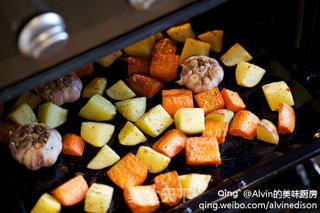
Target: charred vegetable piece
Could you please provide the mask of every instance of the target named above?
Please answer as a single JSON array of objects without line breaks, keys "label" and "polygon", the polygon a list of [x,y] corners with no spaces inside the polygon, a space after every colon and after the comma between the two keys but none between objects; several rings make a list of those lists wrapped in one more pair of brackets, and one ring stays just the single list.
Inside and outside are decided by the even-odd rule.
[{"label": "charred vegetable piece", "polygon": [[122,51],[120,50],[118,51],[117,51],[100,59],[97,61],[100,65],[104,67],[108,67],[112,65],[116,60],[117,59],[122,55]]},{"label": "charred vegetable piece", "polygon": [[107,143],[110,139],[111,138],[115,128],[114,125],[104,123],[92,122],[83,122],[81,126],[81,129],[80,134],[82,139],[83,139],[90,144],[96,147],[101,147]]},{"label": "charred vegetable piece", "polygon": [[113,187],[103,184],[93,183],[90,187],[86,194],[84,205],[84,211],[89,212],[95,212],[106,213],[110,207],[113,195],[113,191],[114,191]]},{"label": "charred vegetable piece", "polygon": [[209,120],[206,120],[205,123],[205,129],[203,133],[203,136],[209,137],[213,137],[217,138],[218,143],[220,144],[224,143],[226,135],[227,135],[228,129],[228,123],[226,122],[221,122]]},{"label": "charred vegetable piece", "polygon": [[272,111],[277,111],[279,108],[279,104],[281,103],[285,103],[289,105],[289,106],[293,106],[294,104],[294,102],[292,94],[290,89],[286,83],[287,82],[281,81],[277,82],[275,82],[267,84],[262,86],[262,89],[269,106]]},{"label": "charred vegetable piece", "polygon": [[206,175],[202,174],[190,173],[192,174],[180,175],[179,178],[180,180],[182,185],[183,191],[183,196],[188,199],[192,199],[203,193],[206,190],[211,179],[211,175]]},{"label": "charred vegetable piece", "polygon": [[38,116],[39,122],[44,123],[48,125],[53,128],[55,128],[61,125],[65,122],[67,118],[68,110],[58,106],[50,102],[48,102],[44,104],[39,106],[38,112]]},{"label": "charred vegetable piece", "polygon": [[204,110],[201,108],[180,108],[176,113],[174,117],[175,124],[176,128],[180,130],[186,134],[195,134],[202,133],[205,128],[205,123]]},{"label": "charred vegetable piece", "polygon": [[34,123],[21,126],[14,131],[10,137],[10,142],[9,147],[11,151],[12,156],[20,163],[25,165],[28,169],[33,170],[37,170],[42,167],[49,167],[55,163],[62,149],[62,141],[61,136],[57,130],[51,128],[45,124],[39,124]]},{"label": "charred vegetable piece", "polygon": [[138,128],[148,135],[152,137],[156,137],[159,135],[173,123],[173,119],[170,116],[160,104],[151,109],[144,115],[135,123]]},{"label": "charred vegetable piece", "polygon": [[180,57],[179,62],[181,64],[185,63],[185,60],[190,57],[193,56],[209,56],[210,48],[211,45],[208,43],[202,41],[196,40],[192,38],[187,38],[185,43]]},{"label": "charred vegetable piece", "polygon": [[108,89],[106,90],[106,94],[111,98],[115,100],[126,100],[134,97],[137,95],[121,80],[118,81],[118,82],[113,85]]},{"label": "charred vegetable piece", "polygon": [[192,90],[182,89],[171,89],[169,90],[162,90],[162,105],[165,110],[170,114],[170,116],[174,117],[175,113],[181,108],[192,108],[194,107],[193,102]]},{"label": "charred vegetable piece", "polygon": [[218,143],[215,137],[205,137],[201,136],[203,137],[189,137],[186,142],[185,150],[186,162],[189,165],[204,165],[217,164],[221,164],[221,160]]},{"label": "charred vegetable piece", "polygon": [[80,79],[76,74],[72,72],[72,73],[60,77],[54,81],[51,82],[40,87],[35,89],[36,92],[45,100],[49,102],[51,102],[59,106],[63,105],[65,103],[70,103],[75,101],[78,100],[81,95],[82,85],[82,83]]},{"label": "charred vegetable piece", "polygon": [[87,168],[95,170],[99,170],[110,166],[120,160],[120,158],[118,154],[107,145],[104,145],[93,159],[91,160],[87,166]]},{"label": "charred vegetable piece", "polygon": [[174,26],[168,29],[166,32],[170,37],[171,38],[179,42],[185,42],[187,38],[195,38],[195,35],[193,31],[190,23],[184,23],[186,24],[177,25],[179,26]]},{"label": "charred vegetable piece", "polygon": [[188,58],[182,66],[182,70],[180,76],[181,80],[177,81],[180,85],[185,85],[189,89],[196,93],[204,92],[218,86],[223,79],[224,75],[224,71],[217,61],[212,58],[204,56],[194,56],[189,58]]},{"label": "charred vegetable piece", "polygon": [[28,91],[21,95],[12,107],[12,109],[15,109],[21,105],[25,103],[26,103],[33,109],[39,104],[40,104],[42,100],[40,96]]},{"label": "charred vegetable piece", "polygon": [[133,124],[129,121],[127,121],[123,128],[120,131],[118,136],[119,142],[120,144],[130,146],[136,145],[147,141],[147,139],[141,131]]},{"label": "charred vegetable piece", "polygon": [[221,52],[223,44],[223,30],[214,30],[198,35],[198,37],[200,40],[211,44],[211,50],[217,53]]},{"label": "charred vegetable piece", "polygon": [[107,174],[112,181],[118,186],[123,189],[126,189],[127,187],[141,185],[145,180],[147,176],[148,172],[147,168],[131,153],[129,153],[124,157],[112,167],[108,170]]},{"label": "charred vegetable piece", "polygon": [[260,121],[258,117],[256,115],[249,111],[245,110],[241,110],[236,113],[232,121],[229,129],[229,133],[230,135],[242,137],[249,140],[253,140],[255,138],[257,131],[257,127]]},{"label": "charred vegetable piece", "polygon": [[135,74],[149,75],[149,70],[150,58],[148,57],[128,57],[127,61],[128,65],[128,76]]},{"label": "charred vegetable piece", "polygon": [[155,54],[152,58],[150,66],[150,75],[154,78],[165,82],[169,82],[175,79],[178,73],[179,61],[179,55]]},{"label": "charred vegetable piece", "polygon": [[69,180],[63,184],[51,191],[51,193],[54,197],[58,199],[62,206],[72,206],[76,204],[81,202],[85,197],[89,187],[86,181],[81,174]]},{"label": "charred vegetable piece", "polygon": [[130,76],[128,79],[128,83],[130,87],[131,88],[137,93],[141,96],[143,96],[147,98],[147,99],[151,99],[157,92],[161,90],[164,86],[162,82],[156,79],[151,78],[147,76],[137,74]]},{"label": "charred vegetable piece", "polygon": [[30,106],[26,103],[24,103],[17,108],[8,115],[9,118],[17,123],[17,124],[22,125],[33,123],[36,123],[37,121],[37,119],[33,111]]},{"label": "charred vegetable piece", "polygon": [[86,104],[80,109],[79,116],[80,116],[89,120],[98,121],[107,121],[113,119],[116,113],[116,109],[114,105],[109,101],[101,95],[97,94],[97,95],[92,96]]},{"label": "charred vegetable piece", "polygon": [[239,43],[236,43],[223,55],[220,58],[220,59],[226,67],[227,66],[232,66],[236,65],[240,62],[244,62],[249,61],[253,58],[252,57]]},{"label": "charred vegetable piece", "polygon": [[152,56],[161,55],[161,54],[168,55],[176,55],[177,46],[175,41],[172,40],[167,38],[163,38],[159,40],[155,45],[152,52]]},{"label": "charred vegetable piece", "polygon": [[242,99],[237,92],[236,92],[223,88],[221,92],[221,94],[223,98],[225,104],[228,109],[234,112],[237,112],[246,108],[246,106],[243,101]]},{"label": "charred vegetable piece", "polygon": [[118,102],[115,103],[116,108],[119,113],[126,119],[132,122],[134,122],[136,121],[144,115],[146,110],[146,98],[144,97],[138,97],[140,98],[135,98],[122,101]]},{"label": "charred vegetable piece", "polygon": [[158,173],[162,171],[167,168],[170,162],[170,158],[158,152],[150,147],[144,146],[140,146],[137,152],[136,156],[147,168],[150,173]]},{"label": "charred vegetable piece", "polygon": [[125,201],[133,213],[144,212],[146,213],[155,211],[160,205],[160,203],[157,194],[155,190],[155,186],[153,185],[147,185],[143,186],[133,186],[129,187],[124,190],[124,197]]},{"label": "charred vegetable piece", "polygon": [[89,83],[89,84],[85,86],[82,92],[82,97],[85,98],[89,98],[96,94],[103,95],[104,90],[105,91],[107,84],[107,79],[105,78],[99,77],[94,79]]},{"label": "charred vegetable piece", "polygon": [[133,44],[123,49],[125,53],[131,56],[139,56],[146,57],[151,56],[152,51],[155,41],[155,40],[154,36],[151,36],[147,38]]},{"label": "charred vegetable piece", "polygon": [[219,91],[218,87],[215,87],[211,89],[204,92],[202,92],[194,96],[197,103],[199,107],[204,109],[204,111],[205,115],[218,109],[222,109],[224,106],[224,101],[220,92]]},{"label": "charred vegetable piece", "polygon": [[154,178],[154,182],[155,184],[156,190],[162,202],[167,205],[172,206],[177,204],[181,201],[182,197],[182,187],[178,174],[176,170],[163,174],[159,175]]},{"label": "charred vegetable piece", "polygon": [[51,213],[59,213],[61,210],[61,205],[56,198],[55,198],[51,195],[47,193],[44,193],[39,199],[33,208],[30,213],[44,213],[42,212]]},{"label": "charred vegetable piece", "polygon": [[281,103],[279,104],[278,121],[278,130],[279,134],[282,134],[293,133],[295,126],[295,113],[293,108],[287,104],[285,103]]},{"label": "charred vegetable piece", "polygon": [[165,155],[171,158],[178,154],[185,146],[185,142],[187,138],[185,134],[180,130],[176,129],[171,129],[164,134],[152,147],[152,148]]}]

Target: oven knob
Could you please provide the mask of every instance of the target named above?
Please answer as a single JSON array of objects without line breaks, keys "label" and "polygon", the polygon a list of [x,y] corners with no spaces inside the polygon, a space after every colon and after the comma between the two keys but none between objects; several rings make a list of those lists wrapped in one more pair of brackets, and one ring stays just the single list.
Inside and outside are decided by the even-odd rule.
[{"label": "oven knob", "polygon": [[24,55],[37,59],[46,57],[55,53],[63,47],[67,41],[69,36],[65,29],[65,24],[61,16],[55,13],[51,12],[47,12],[34,17],[23,27],[19,35],[18,40],[18,47],[21,53]]}]

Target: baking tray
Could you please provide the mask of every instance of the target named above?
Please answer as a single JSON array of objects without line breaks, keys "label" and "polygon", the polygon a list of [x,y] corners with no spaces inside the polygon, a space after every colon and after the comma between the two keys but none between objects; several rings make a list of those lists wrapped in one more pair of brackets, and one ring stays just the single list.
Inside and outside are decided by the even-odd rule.
[{"label": "baking tray", "polygon": [[[225,143],[220,146],[222,165],[192,166],[186,165],[183,151],[172,159],[167,169],[161,173],[177,169],[178,174],[194,173],[211,174],[212,178],[207,191],[198,197],[172,208],[163,205],[156,211],[163,212],[194,212],[201,211],[198,206],[200,202],[220,202],[230,197],[219,197],[217,191],[221,189],[232,191],[251,187],[272,177],[303,160],[311,157],[320,152],[320,139],[314,139],[314,134],[320,127],[320,119],[319,102],[312,97],[269,52],[263,39],[250,39],[256,35],[253,31],[241,32],[236,28],[225,22],[217,22],[209,26],[204,20],[214,17],[214,10],[190,20],[197,35],[207,30],[220,28],[225,30],[225,39],[223,53],[236,42],[240,42],[255,58],[251,62],[266,69],[267,73],[256,87],[248,89],[237,86],[234,77],[234,67],[228,68],[224,67],[225,71],[225,77],[219,88],[225,87],[238,92],[246,104],[248,110],[253,111],[260,119],[265,118],[277,123],[277,112],[271,112],[264,97],[261,87],[264,84],[281,80],[285,80],[291,89],[296,102],[295,108],[296,116],[296,127],[293,134],[280,136],[279,145],[275,146],[256,140],[250,141],[237,137],[227,135]],[[43,168],[38,171],[30,171],[12,159],[7,147],[3,146],[0,150],[0,157],[2,164],[1,186],[6,198],[4,205],[5,212],[29,212],[43,192],[48,192],[77,174],[83,174],[88,183],[103,183],[114,187],[114,195],[109,212],[130,212],[123,199],[122,190],[111,182],[106,173],[109,168],[97,171],[90,170],[85,167],[99,149],[87,144],[82,157],[74,157],[61,154],[55,165],[49,168]],[[108,88],[120,78],[126,79],[126,61],[118,60],[108,69],[95,64],[95,75],[82,78],[85,85],[95,77],[106,77],[108,81]],[[60,134],[72,133],[79,134],[81,122],[86,120],[81,118],[77,115],[81,107],[86,103],[88,99],[81,99],[71,104],[66,104],[62,107],[69,109],[67,122],[58,128]],[[122,146],[118,142],[117,136],[125,121],[118,112],[113,121],[107,122],[116,126],[113,136],[108,144],[122,157],[129,152],[136,153],[139,145],[131,147]],[[83,202],[72,207],[64,208],[62,212],[83,212]],[[162,102],[160,92],[155,97],[147,102],[148,109]],[[144,184],[152,184],[155,174],[149,174]],[[151,146],[158,138],[148,137],[148,141],[144,145]],[[180,88],[175,82],[166,83],[166,88]],[[211,54],[216,59],[222,54]],[[177,48],[181,51],[181,45]],[[174,128],[173,124],[170,128]]]}]

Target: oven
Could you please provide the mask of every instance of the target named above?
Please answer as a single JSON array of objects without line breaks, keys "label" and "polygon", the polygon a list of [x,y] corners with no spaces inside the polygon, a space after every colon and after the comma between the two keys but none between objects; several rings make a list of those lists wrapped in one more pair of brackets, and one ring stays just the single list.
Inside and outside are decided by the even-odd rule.
[{"label": "oven", "polygon": [[[304,162],[312,160],[320,151],[320,66],[318,52],[320,45],[320,2],[315,0],[272,1],[234,0],[176,0],[155,2],[149,9],[136,9],[127,1],[71,1],[65,2],[49,1],[25,1],[15,0],[10,2],[2,3],[1,14],[3,38],[1,42],[0,65],[1,69],[0,88],[0,102],[4,103],[5,109],[4,114],[8,111],[8,107],[16,101],[18,96],[88,64],[93,63],[95,75],[83,77],[82,81],[84,86],[97,76],[107,77],[109,87],[118,79],[126,79],[127,62],[123,59],[119,59],[111,66],[106,68],[96,63],[97,60],[127,46],[159,32],[163,32],[171,26],[190,21],[196,36],[209,30],[220,29],[224,30],[223,47],[221,53],[210,53],[216,60],[236,42],[244,46],[253,57],[251,62],[265,68],[267,73],[257,87],[249,88],[238,87],[234,79],[235,67],[224,67],[225,77],[219,88],[226,87],[238,92],[252,111],[259,117],[275,121],[277,113],[271,112],[263,95],[261,86],[266,83],[283,80],[287,82],[295,98],[296,126],[293,134],[280,136],[279,144],[275,146],[257,140],[251,141],[228,135],[224,144],[220,145],[222,164],[218,166],[190,166],[185,164],[185,155],[181,153],[174,157],[166,171],[177,170],[179,174],[194,173],[211,174],[212,178],[206,191],[192,200],[185,200],[176,206],[170,207],[162,204],[157,211],[164,212],[201,212],[200,203],[211,203],[232,202],[232,194],[221,195],[220,191],[241,192],[254,188]],[[107,168],[100,171],[88,170],[86,166],[96,153],[98,149],[87,144],[84,155],[80,158],[61,155],[54,166],[36,171],[29,171],[12,159],[9,149],[1,143],[1,160],[3,167],[3,173],[1,179],[2,189],[7,199],[4,205],[7,212],[29,212],[41,194],[54,188],[79,173],[83,174],[89,185],[95,182],[112,185],[115,189],[109,212],[130,212],[122,197],[122,190],[113,184],[106,175]],[[42,15],[50,13],[58,14],[62,32],[65,36],[52,46],[39,47],[38,54],[34,53],[34,49],[24,53],[18,42],[21,34],[30,21]],[[82,119],[78,115],[78,111],[88,100],[80,99],[74,103],[63,105],[69,112],[67,122],[58,128],[61,135],[70,132],[79,134]],[[121,128],[116,129],[109,144],[122,157],[129,152],[135,153],[139,146],[123,147],[117,141],[117,135]],[[72,207],[63,207],[61,212],[83,212],[83,202]],[[162,102],[159,94],[148,102],[148,108]],[[124,120],[117,116],[110,122],[116,126],[124,126]],[[155,175],[149,174],[145,184],[152,184]],[[148,138],[146,145],[152,146],[156,139]],[[184,45],[178,42],[178,53]]]}]

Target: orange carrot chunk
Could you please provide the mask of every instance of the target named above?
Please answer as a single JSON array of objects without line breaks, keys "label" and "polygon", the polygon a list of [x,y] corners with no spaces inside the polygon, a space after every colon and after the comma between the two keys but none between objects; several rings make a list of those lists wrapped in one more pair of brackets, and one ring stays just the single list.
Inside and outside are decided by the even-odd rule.
[{"label": "orange carrot chunk", "polygon": [[129,153],[124,157],[108,170],[107,174],[112,181],[121,188],[124,189],[131,186],[141,185],[145,180],[147,176],[148,172],[147,168],[131,153]]},{"label": "orange carrot chunk", "polygon": [[170,172],[156,176],[154,179],[156,190],[162,202],[170,206],[178,204],[181,201],[182,197],[182,186],[177,172],[175,170]]},{"label": "orange carrot chunk", "polygon": [[82,138],[74,134],[69,133],[69,134],[64,135],[63,138],[62,142],[63,144],[62,152],[63,154],[67,154],[75,156],[82,156],[85,146],[85,143]]},{"label": "orange carrot chunk", "polygon": [[237,112],[246,108],[246,106],[241,98],[238,93],[227,89],[223,88],[221,92],[221,94],[223,98],[225,104],[228,109],[234,112]]},{"label": "orange carrot chunk", "polygon": [[150,77],[138,74],[134,74],[128,78],[128,85],[137,93],[141,96],[143,96],[147,98],[148,99],[152,98],[156,93],[164,87],[163,83],[160,81],[156,79],[150,78]]},{"label": "orange carrot chunk", "polygon": [[152,52],[152,56],[158,55],[159,54],[172,55],[176,55],[177,46],[175,41],[171,39],[167,38],[163,38],[159,40],[155,45]]},{"label": "orange carrot chunk", "polygon": [[221,164],[221,160],[218,143],[216,138],[214,137],[205,137],[201,136],[203,137],[191,137],[187,138],[185,149],[186,161],[187,164],[192,165],[202,165],[217,164]]},{"label": "orange carrot chunk", "polygon": [[278,133],[281,134],[293,133],[295,126],[295,113],[292,107],[285,103],[281,103],[279,104],[278,119]]},{"label": "orange carrot chunk", "polygon": [[259,118],[254,114],[249,111],[245,110],[241,110],[236,113],[231,123],[229,131],[229,134],[235,136],[239,136],[249,140],[253,140],[256,136],[257,127],[259,122],[260,122]]},{"label": "orange carrot chunk", "polygon": [[197,103],[199,107],[204,109],[205,114],[207,114],[216,110],[224,107],[224,101],[219,91],[218,87],[216,87],[204,92],[202,92],[194,96]]},{"label": "orange carrot chunk", "polygon": [[94,73],[94,68],[92,63],[89,64],[80,68],[76,70],[75,71],[76,75],[81,78],[81,77],[89,75]]},{"label": "orange carrot chunk", "polygon": [[51,194],[64,206],[71,206],[76,204],[82,201],[85,197],[88,190],[89,189],[86,181],[83,177],[82,175],[79,175],[59,186],[55,189],[51,191]]},{"label": "orange carrot chunk", "polygon": [[170,55],[162,54],[158,54],[153,56],[151,61],[150,68],[150,75],[154,78],[165,82],[169,82],[175,79],[178,73],[179,61],[179,55]]},{"label": "orange carrot chunk", "polygon": [[147,185],[143,186],[133,186],[129,187],[124,190],[124,197],[125,201],[133,213],[146,213],[155,211],[160,205],[160,202],[156,193],[155,189],[155,185]]},{"label": "orange carrot chunk", "polygon": [[149,74],[149,70],[150,58],[146,57],[129,57],[127,60],[128,65],[127,69],[128,71],[128,76],[135,74],[143,74],[145,75]]},{"label": "orange carrot chunk", "polygon": [[171,89],[169,90],[162,90],[162,105],[165,110],[173,117],[174,117],[175,113],[181,108],[192,108],[194,107],[193,100],[192,91],[187,89]]},{"label": "orange carrot chunk", "polygon": [[176,129],[171,129],[164,134],[152,147],[152,148],[165,155],[171,158],[178,154],[185,146],[185,142],[187,138],[185,134],[180,130]]},{"label": "orange carrot chunk", "polygon": [[226,122],[221,122],[210,120],[205,120],[205,129],[203,132],[203,136],[208,137],[216,137],[219,144],[220,144],[224,143],[226,135],[227,135],[228,129],[228,123]]}]

